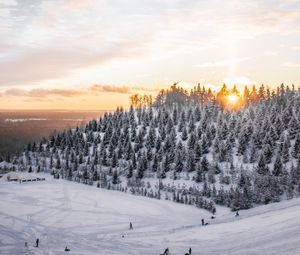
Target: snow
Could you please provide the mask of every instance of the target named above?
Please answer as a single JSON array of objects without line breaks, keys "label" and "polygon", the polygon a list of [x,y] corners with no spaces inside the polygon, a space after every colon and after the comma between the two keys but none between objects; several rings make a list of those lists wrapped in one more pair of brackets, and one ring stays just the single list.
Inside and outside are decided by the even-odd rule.
[{"label": "snow", "polygon": [[[134,196],[116,191],[111,191],[63,180],[53,180],[51,176],[39,174],[40,177],[46,177],[46,182],[18,183],[0,182],[0,254],[7,255],[34,254],[74,254],[78,255],[105,254],[161,254],[167,246],[170,250],[170,254],[185,254],[191,246],[193,254],[300,254],[300,217],[300,199],[298,198],[255,208],[245,211],[240,211],[240,216],[236,217],[227,208],[217,209],[216,219],[210,219],[210,213],[192,206],[184,205],[167,201]],[[209,222],[209,226],[201,226],[202,217]],[[40,239],[39,249],[34,247],[36,238]],[[133,223],[134,230],[129,230],[129,222]],[[67,253],[63,250],[67,246],[72,250]],[[28,242],[28,249],[24,246]]]}]

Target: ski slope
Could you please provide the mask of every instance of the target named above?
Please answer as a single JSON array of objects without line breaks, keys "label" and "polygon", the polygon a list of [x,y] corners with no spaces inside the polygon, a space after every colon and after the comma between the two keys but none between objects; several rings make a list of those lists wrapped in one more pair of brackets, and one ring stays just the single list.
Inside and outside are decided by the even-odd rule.
[{"label": "ski slope", "polygon": [[[224,208],[217,208],[217,214],[216,219],[211,219],[209,212],[190,206],[174,203],[170,201],[158,200],[135,196],[115,191],[110,191],[63,180],[53,180],[51,176],[46,176],[47,180],[43,182],[29,183],[9,183],[0,179],[0,255],[41,254],[49,255],[64,254],[76,255],[107,254],[117,255],[130,254],[161,254],[167,246],[171,255],[178,254],[185,254],[191,246],[193,254],[300,254],[300,199],[295,199],[265,206],[261,206],[247,211],[240,211],[240,217],[235,217],[233,213]],[[201,226],[201,218],[211,223],[207,226]],[[36,238],[40,239],[39,249],[34,247]],[[65,245],[71,248],[70,252],[64,252]],[[129,230],[129,222],[133,223],[134,230]],[[28,249],[24,246],[28,241]]]}]

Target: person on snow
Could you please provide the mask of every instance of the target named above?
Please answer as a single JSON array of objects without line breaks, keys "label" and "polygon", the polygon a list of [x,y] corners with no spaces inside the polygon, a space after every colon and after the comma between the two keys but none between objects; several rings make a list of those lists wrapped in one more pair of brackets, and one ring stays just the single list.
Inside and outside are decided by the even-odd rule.
[{"label": "person on snow", "polygon": [[239,216],[239,212],[237,210],[235,215],[236,217]]},{"label": "person on snow", "polygon": [[36,241],[36,247],[38,247],[39,243],[39,238],[37,238]]},{"label": "person on snow", "polygon": [[166,248],[163,254],[164,255],[169,255],[169,250],[170,249]]},{"label": "person on snow", "polygon": [[133,228],[133,226],[131,222],[130,223],[130,230],[134,229]]},{"label": "person on snow", "polygon": [[205,219],[201,219],[202,225],[205,225],[204,220]]},{"label": "person on snow", "polygon": [[189,255],[193,254],[192,253],[192,250],[190,246],[189,251]]},{"label": "person on snow", "polygon": [[65,252],[71,251],[70,250],[66,245],[65,250]]}]

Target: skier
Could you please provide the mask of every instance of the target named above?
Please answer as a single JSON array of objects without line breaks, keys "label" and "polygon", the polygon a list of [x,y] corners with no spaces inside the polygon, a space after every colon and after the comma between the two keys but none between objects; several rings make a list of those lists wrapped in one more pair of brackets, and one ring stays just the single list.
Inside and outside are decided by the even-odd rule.
[{"label": "skier", "polygon": [[166,248],[163,254],[164,255],[169,255],[169,250],[170,249]]},{"label": "skier", "polygon": [[192,253],[192,250],[190,246],[189,251],[189,255],[193,254]]},{"label": "skier", "polygon": [[130,223],[130,230],[134,229],[133,228],[133,226],[131,222]]},{"label": "skier", "polygon": [[37,238],[36,241],[36,247],[38,247],[39,243],[39,238]]},{"label": "skier", "polygon": [[204,220],[205,219],[201,219],[202,225],[205,225]]},{"label": "skier", "polygon": [[212,213],[215,214],[216,212],[216,208],[213,208]]},{"label": "skier", "polygon": [[235,215],[236,217],[239,216],[239,212],[237,210]]}]

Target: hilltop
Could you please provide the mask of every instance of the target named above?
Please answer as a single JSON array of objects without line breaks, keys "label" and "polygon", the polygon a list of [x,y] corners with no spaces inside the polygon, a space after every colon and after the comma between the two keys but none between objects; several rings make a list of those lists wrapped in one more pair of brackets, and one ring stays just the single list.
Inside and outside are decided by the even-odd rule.
[{"label": "hilltop", "polygon": [[[30,143],[22,155],[13,157],[10,162],[4,164],[6,170],[14,170],[32,172],[49,172],[56,178],[61,178],[102,188],[118,190],[124,192],[159,199],[164,199],[204,208],[214,213],[216,209],[216,204],[229,207],[233,210],[248,209],[259,204],[266,204],[292,198],[299,195],[300,179],[300,110],[299,90],[282,86],[274,91],[266,90],[261,86],[258,92],[246,89],[241,96],[235,88],[230,91],[225,87],[217,94],[199,87],[188,93],[175,85],[169,90],[160,92],[154,103],[145,96],[143,101],[138,97],[132,98],[133,107],[127,111],[119,108],[114,112],[105,114],[97,120],[92,120],[83,128],[70,129],[52,136],[39,143]],[[230,95],[229,106],[225,103]]]}]

